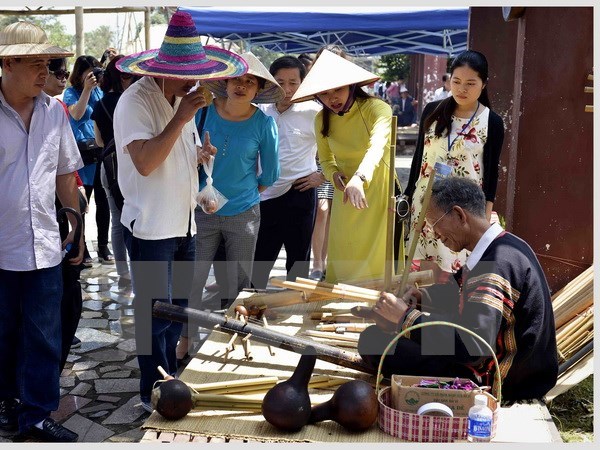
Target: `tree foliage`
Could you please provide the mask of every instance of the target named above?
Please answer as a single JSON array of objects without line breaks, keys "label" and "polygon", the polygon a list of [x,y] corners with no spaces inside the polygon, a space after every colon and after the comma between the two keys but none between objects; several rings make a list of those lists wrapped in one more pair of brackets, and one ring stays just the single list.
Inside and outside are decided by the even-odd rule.
[{"label": "tree foliage", "polygon": [[102,25],[94,30],[84,33],[84,37],[85,49],[84,54],[93,56],[100,60],[106,48],[115,46],[115,34],[108,25]]},{"label": "tree foliage", "polygon": [[407,79],[410,73],[410,60],[407,54],[392,54],[390,55],[383,55],[380,59],[378,65],[379,72],[382,74],[382,79],[385,81],[395,81],[399,79]]}]

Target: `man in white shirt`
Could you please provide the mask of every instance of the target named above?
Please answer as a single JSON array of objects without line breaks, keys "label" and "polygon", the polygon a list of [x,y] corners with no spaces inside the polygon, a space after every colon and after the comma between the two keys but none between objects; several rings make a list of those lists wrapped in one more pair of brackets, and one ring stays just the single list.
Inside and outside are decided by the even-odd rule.
[{"label": "man in white shirt", "polygon": [[[49,44],[45,32],[31,22],[16,22],[0,31],[0,137],[0,263],[0,429],[7,431],[19,430],[18,440],[29,438],[50,442],[75,442],[79,436],[48,417],[59,405],[59,368],[61,356],[61,302],[63,291],[61,264],[63,247],[73,242],[73,230],[61,245],[55,206],[55,191],[64,206],[79,209],[75,171],[83,166],[65,111],[60,103],[43,92],[51,58],[73,56],[70,52]],[[77,256],[68,261],[77,266],[83,259],[83,242],[81,238]]]},{"label": "man in white shirt", "polygon": [[252,275],[253,287],[261,289],[266,288],[270,272],[282,247],[285,246],[287,279],[293,281],[297,277],[307,277],[309,272],[311,241],[316,209],[316,189],[325,179],[322,173],[317,171],[316,160],[316,142],[314,126],[315,115],[322,108],[314,101],[292,104],[290,100],[300,85],[306,74],[305,66],[296,57],[284,56],[274,61],[269,68],[270,72],[286,93],[286,97],[278,103],[265,105],[263,111],[274,118],[278,126],[279,134],[279,151],[280,177],[276,182],[261,193],[261,220]]},{"label": "man in white shirt", "polygon": [[443,100],[451,95],[450,74],[445,74],[442,76],[443,86],[435,90],[434,95],[433,101]]},{"label": "man in white shirt", "polygon": [[154,382],[162,377],[156,368],[160,366],[173,376],[177,369],[175,350],[182,327],[181,323],[152,318],[152,304],[156,301],[164,301],[187,307],[194,272],[196,227],[194,213],[199,186],[198,163],[209,159],[217,150],[205,140],[202,149],[194,120],[195,111],[208,104],[202,90],[192,90],[198,79],[226,78],[239,76],[247,71],[247,64],[239,56],[216,47],[204,48],[191,16],[178,10],[172,17],[160,50],[147,51],[122,58],[116,66],[121,71],[145,76],[122,94],[114,113],[114,127],[118,164],[118,180],[124,199],[121,221],[124,226],[125,241],[132,263],[132,279],[134,290],[136,349],[141,374],[140,395],[143,408],[151,412],[150,396]]}]

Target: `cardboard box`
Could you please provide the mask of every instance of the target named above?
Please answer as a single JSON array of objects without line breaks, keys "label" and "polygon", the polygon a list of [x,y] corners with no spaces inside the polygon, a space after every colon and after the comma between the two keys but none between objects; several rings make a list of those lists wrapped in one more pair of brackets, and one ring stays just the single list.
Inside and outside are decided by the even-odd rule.
[{"label": "cardboard box", "polygon": [[423,380],[435,380],[452,382],[456,378],[417,376],[392,375],[391,381],[392,407],[403,412],[416,413],[419,407],[426,403],[437,402],[447,405],[452,411],[455,417],[460,416],[467,416],[469,410],[474,404],[474,396],[481,391],[477,390],[472,391],[453,389],[421,388],[412,386],[418,384]]}]

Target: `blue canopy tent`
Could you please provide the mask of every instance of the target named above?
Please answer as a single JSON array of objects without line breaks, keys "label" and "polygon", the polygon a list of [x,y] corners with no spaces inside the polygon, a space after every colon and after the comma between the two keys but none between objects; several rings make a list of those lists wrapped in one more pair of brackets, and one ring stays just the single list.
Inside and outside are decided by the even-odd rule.
[{"label": "blue canopy tent", "polygon": [[452,56],[466,49],[469,8],[334,8],[313,8],[308,12],[303,12],[296,8],[217,8],[213,7],[197,8],[179,8],[191,14],[200,33],[221,42],[225,40],[243,40],[248,47],[261,46],[274,51],[297,54],[305,52],[314,53],[325,44],[337,44],[343,46],[348,52],[357,56],[380,55],[399,53],[414,54],[446,54]]}]

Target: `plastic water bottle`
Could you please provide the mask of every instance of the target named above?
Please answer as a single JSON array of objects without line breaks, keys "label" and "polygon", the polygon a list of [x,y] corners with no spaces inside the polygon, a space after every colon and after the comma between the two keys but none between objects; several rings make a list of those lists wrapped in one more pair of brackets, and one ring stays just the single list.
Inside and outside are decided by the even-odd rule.
[{"label": "plastic water bottle", "polygon": [[469,409],[468,416],[468,433],[467,438],[468,442],[491,442],[491,437],[493,414],[491,409],[487,406],[488,402],[487,396],[480,394],[474,396],[474,405]]}]

